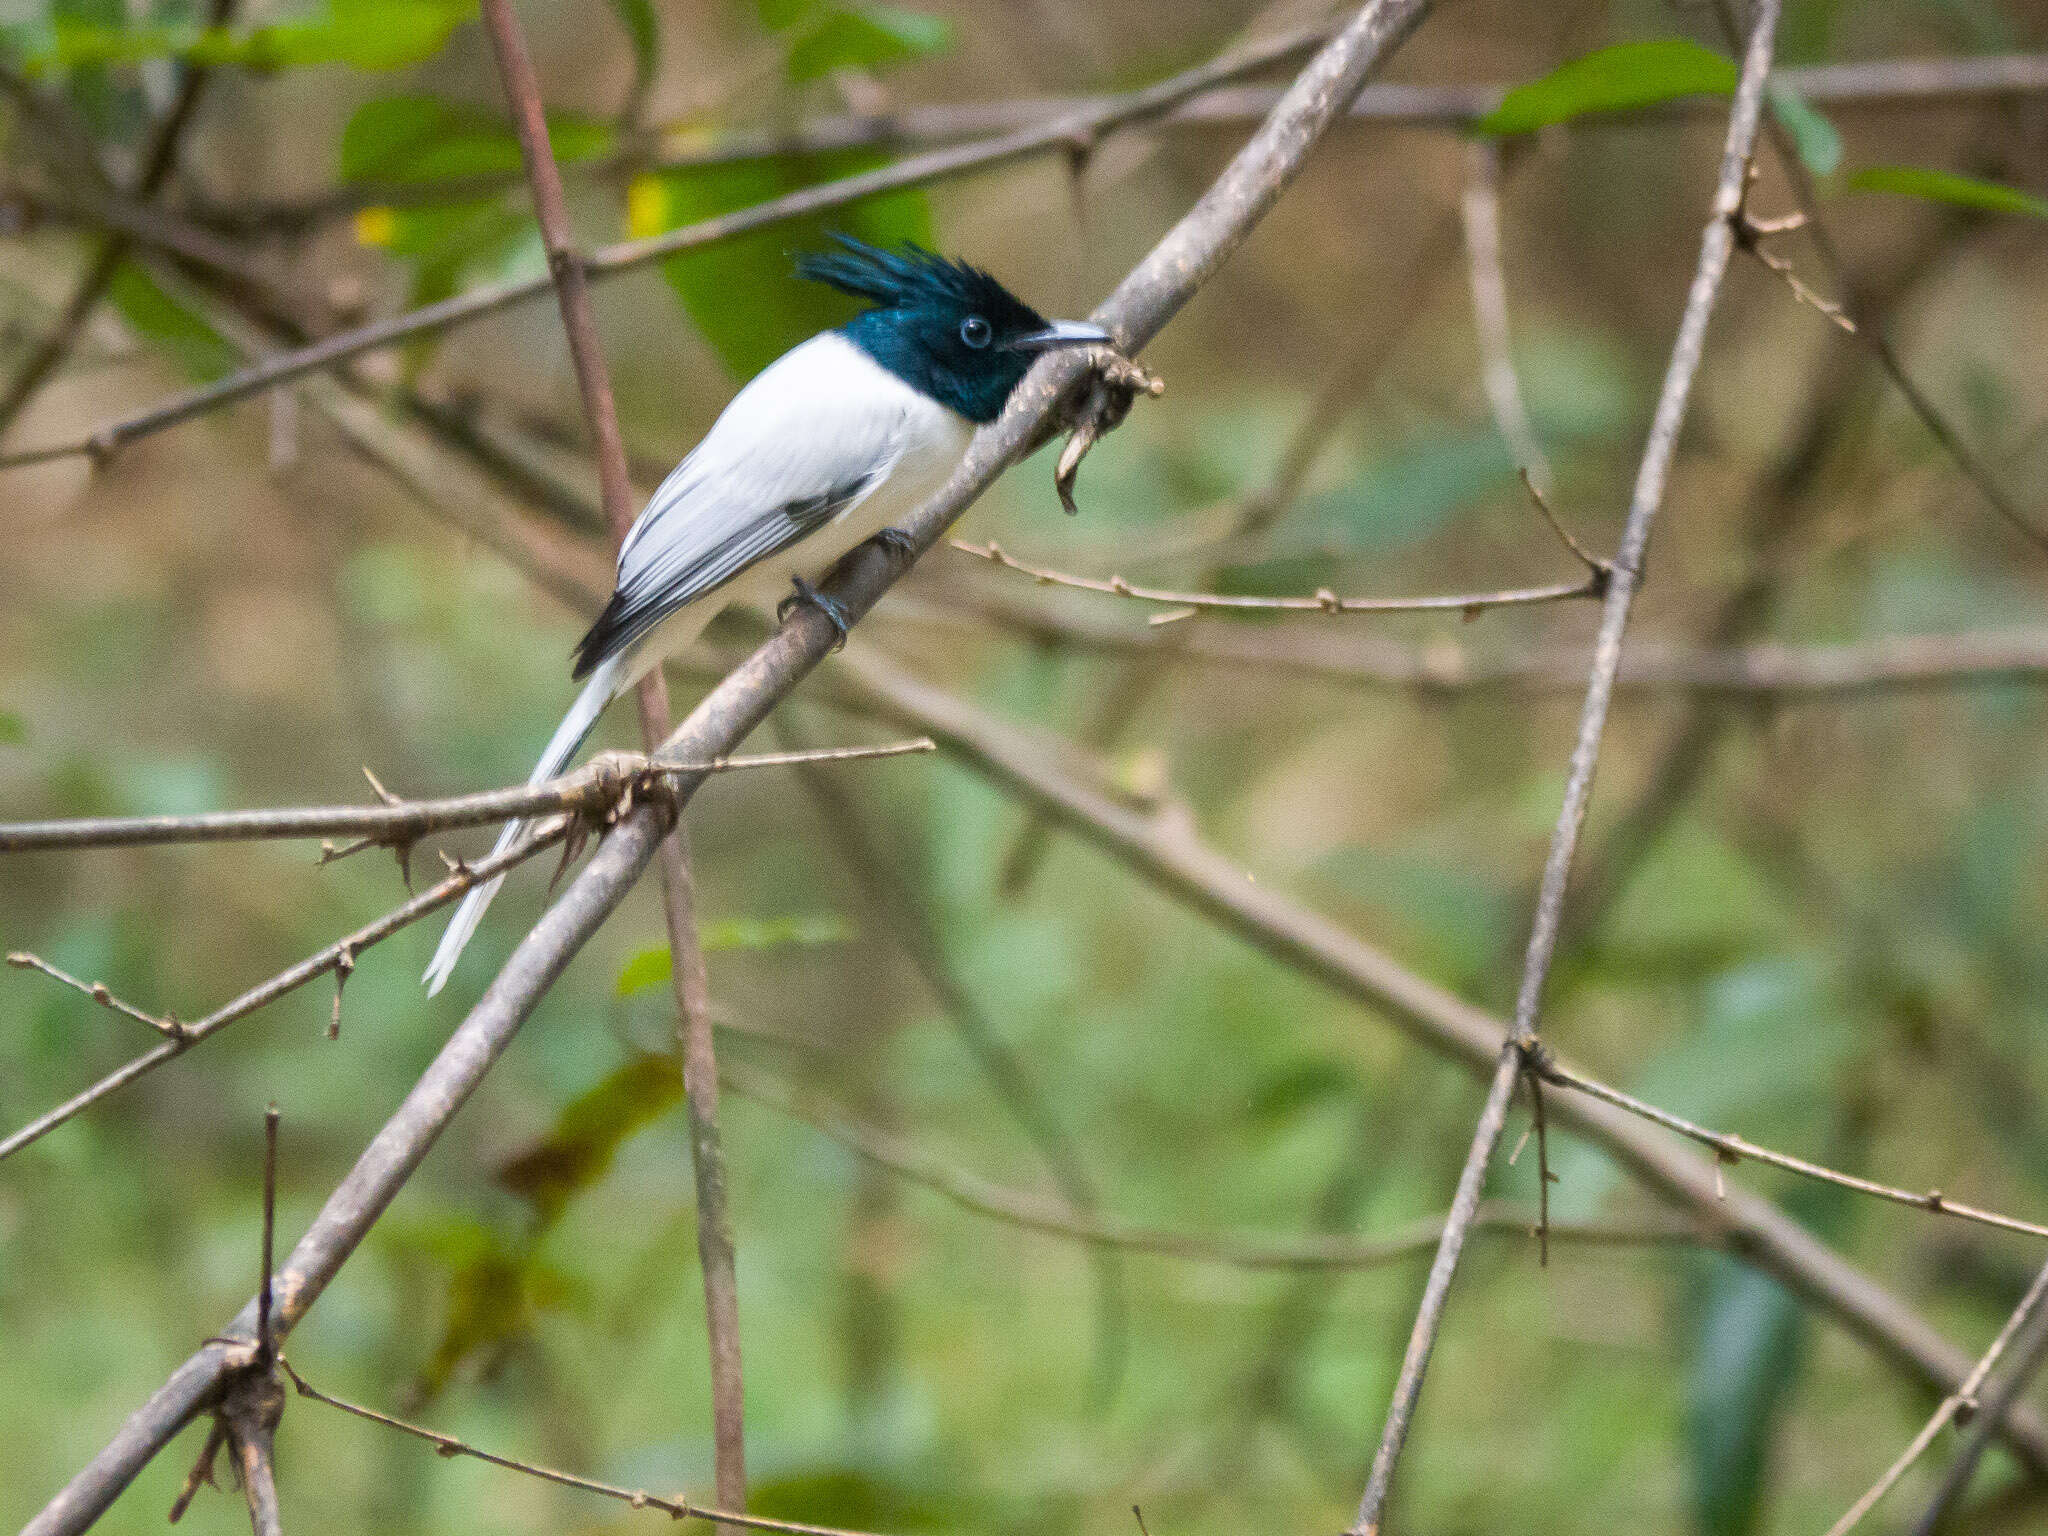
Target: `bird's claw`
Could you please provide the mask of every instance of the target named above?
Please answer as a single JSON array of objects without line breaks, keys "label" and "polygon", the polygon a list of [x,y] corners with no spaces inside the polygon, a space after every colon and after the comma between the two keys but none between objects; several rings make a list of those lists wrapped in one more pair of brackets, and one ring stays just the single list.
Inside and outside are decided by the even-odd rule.
[{"label": "bird's claw", "polygon": [[836,632],[833,650],[845,647],[853,621],[841,602],[819,591],[801,576],[792,576],[793,592],[777,606],[777,621],[785,621],[797,607],[806,606],[814,608],[826,618]]}]

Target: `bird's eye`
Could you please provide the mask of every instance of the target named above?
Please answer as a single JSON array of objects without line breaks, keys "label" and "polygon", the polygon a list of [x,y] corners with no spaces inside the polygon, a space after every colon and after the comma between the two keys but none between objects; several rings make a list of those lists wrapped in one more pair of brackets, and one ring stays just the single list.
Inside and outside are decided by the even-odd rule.
[{"label": "bird's eye", "polygon": [[980,316],[969,316],[960,326],[960,336],[964,344],[971,348],[980,349],[988,346],[992,337],[992,331],[989,322]]}]

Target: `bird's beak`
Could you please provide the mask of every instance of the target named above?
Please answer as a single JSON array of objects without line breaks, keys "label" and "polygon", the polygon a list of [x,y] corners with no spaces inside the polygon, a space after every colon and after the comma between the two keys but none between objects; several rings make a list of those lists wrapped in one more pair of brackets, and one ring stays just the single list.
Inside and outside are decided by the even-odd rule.
[{"label": "bird's beak", "polygon": [[1111,343],[1112,339],[1106,329],[1092,323],[1060,320],[1053,322],[1043,329],[1017,337],[1009,344],[1012,350],[1035,353],[1072,346]]}]

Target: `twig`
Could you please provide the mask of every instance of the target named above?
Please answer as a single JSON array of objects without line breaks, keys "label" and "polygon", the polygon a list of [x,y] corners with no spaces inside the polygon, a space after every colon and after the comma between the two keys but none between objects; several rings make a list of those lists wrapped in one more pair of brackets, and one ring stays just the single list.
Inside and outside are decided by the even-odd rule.
[{"label": "twig", "polygon": [[695,1505],[679,1497],[667,1498],[593,1480],[489,1452],[447,1435],[327,1394],[311,1385],[285,1360],[278,1361],[298,1395],[430,1443],[444,1458],[467,1457],[562,1486],[621,1501],[636,1509],[655,1509],[676,1520],[695,1519],[789,1536],[868,1536],[864,1532],[758,1517],[733,1510]]},{"label": "twig", "polygon": [[1949,1423],[1977,1413],[1979,1391],[2007,1348],[2037,1310],[2048,1289],[2048,1263],[2044,1266],[1968,1377],[1955,1391],[1948,1395],[1900,1455],[1882,1475],[1827,1532],[1827,1536],[1846,1536],[1891,1490]]},{"label": "twig", "polygon": [[[933,751],[934,743],[922,738],[870,746],[723,756],[692,763],[656,763],[642,755],[612,752],[548,783],[428,800],[390,800],[376,806],[341,806],[207,813],[185,816],[73,819],[0,824],[0,853],[96,847],[322,837],[354,837],[379,847],[412,842],[433,832],[559,812],[606,817],[637,793],[660,790],[679,777],[898,757]],[[131,1014],[167,1034],[175,1027],[138,1012]],[[92,990],[54,971],[69,984]]]},{"label": "twig", "polygon": [[[1092,578],[1034,566],[1013,557],[994,542],[979,546],[956,538],[949,543],[959,551],[1028,577],[1039,584],[1098,592],[1184,610],[1277,611],[1317,612],[1329,615],[1413,611],[1455,611],[1470,615],[1490,608],[1602,596],[1607,581],[1599,569],[1582,581],[1483,593],[1447,594],[1399,598],[1346,598],[1326,589],[1308,596],[1262,596],[1172,591],[1134,584],[1119,576]],[[1152,618],[1152,624],[1169,623],[1183,614]]]},{"label": "twig", "polygon": [[[869,197],[1007,163],[1079,143],[1095,143],[1102,135],[1156,118],[1192,96],[1301,54],[1316,36],[1298,33],[1260,44],[1092,108],[975,143],[933,151],[896,164],[834,180],[658,236],[600,247],[582,259],[588,277],[599,279],[793,219],[840,208]],[[102,459],[140,438],[299,377],[418,336],[464,324],[550,292],[551,275],[489,285],[286,352],[208,384],[171,397],[135,415],[101,425],[83,438],[0,455],[0,469],[78,456]]]},{"label": "twig", "polygon": [[1477,1205],[1517,1081],[1528,1073],[1537,1036],[1538,1013],[1556,942],[1565,887],[1588,803],[1627,622],[1703,349],[1704,338],[1733,247],[1733,218],[1742,206],[1782,0],[1757,0],[1730,119],[1715,199],[1613,566],[1563,801],[1547,856],[1508,1042],[1502,1049],[1458,1185],[1446,1230],[1421,1301],[1353,1533],[1357,1536],[1378,1536],[1395,1468],[1404,1447],[1463,1245],[1465,1227]]},{"label": "twig", "polygon": [[[634,146],[584,163],[576,169],[594,178],[617,178],[645,170],[670,171],[856,149],[914,150],[1030,128],[1100,109],[1112,99],[1068,96],[997,101],[910,105],[886,112],[820,116],[788,128],[725,131],[712,142],[673,152]],[[1775,76],[1791,90],[1816,107],[1883,110],[1950,105],[2048,91],[2048,53],[1951,57],[1915,57],[1790,68]],[[303,201],[206,208],[207,221],[229,231],[298,232],[373,205],[406,206],[473,198],[505,188],[517,173],[487,173],[430,183],[359,183]],[[1357,96],[1344,120],[1352,124],[1457,129],[1494,110],[1513,85],[1404,83],[1371,84]],[[1211,130],[1259,122],[1270,112],[1280,92],[1269,86],[1220,85],[1197,94],[1156,120],[1160,130]],[[1573,126],[1580,133],[1652,119],[1683,119],[1714,108],[1713,98],[1693,95],[1634,112],[1589,116]],[[659,147],[663,130],[656,128],[649,139]]]},{"label": "twig", "polygon": [[[1582,693],[1587,665],[1583,652],[1550,645],[1531,650],[1476,652],[1450,639],[1420,648],[1364,635],[1302,637],[1303,631],[1280,629],[1206,629],[1164,633],[1001,600],[975,600],[971,608],[917,604],[906,599],[889,610],[895,622],[965,626],[983,620],[1035,645],[1113,657],[1154,657],[1180,665],[1284,672],[1343,686],[1403,689],[1425,697],[1489,691]],[[1888,637],[1825,644],[1762,643],[1715,648],[1638,641],[1626,652],[1615,684],[1619,693],[1683,693],[1790,702],[2010,684],[2039,686],[2048,681],[2048,628]]]},{"label": "twig", "polygon": [[2035,1237],[2048,1238],[2048,1224],[2032,1222],[1950,1199],[1939,1190],[1918,1192],[1869,1180],[1754,1144],[1738,1136],[1716,1132],[1589,1077],[1545,1060],[1534,1069],[1545,1081],[1594,1097],[1712,1148],[1724,1165],[1750,1158],[1813,1179],[1884,1200],[1978,1224]]},{"label": "twig", "polygon": [[143,1023],[172,1041],[181,1041],[187,1038],[189,1029],[174,1017],[157,1017],[122,1001],[102,982],[86,983],[28,952],[12,952],[7,957],[7,964],[13,967],[36,970],[85,995],[107,1008]]},{"label": "twig", "polygon": [[[841,1108],[742,1067],[727,1065],[724,1082],[732,1090],[801,1121],[854,1154],[927,1189],[963,1209],[1012,1226],[1089,1245],[1254,1270],[1360,1269],[1378,1266],[1433,1249],[1444,1226],[1441,1218],[1419,1220],[1396,1232],[1369,1239],[1324,1235],[1285,1237],[1180,1232],[1127,1225],[1072,1207],[1063,1208],[951,1167],[878,1128],[852,1119]],[[1564,1241],[1625,1246],[1713,1241],[1713,1237],[1693,1225],[1583,1222],[1553,1225],[1550,1235]],[[1482,1208],[1477,1221],[1481,1229],[1530,1237],[1537,1229],[1533,1213],[1506,1207]]]},{"label": "twig", "polygon": [[[95,252],[51,329],[43,336],[0,393],[0,435],[4,435],[53,370],[68,355],[118,271],[131,243],[127,236],[117,233],[101,237]],[[204,94],[210,73],[204,65],[188,64],[182,68],[176,95],[160,120],[151,129],[140,158],[131,190],[133,200],[143,203],[156,196],[175,164],[180,144]],[[234,9],[234,0],[210,0],[208,22],[215,27],[224,24]]]},{"label": "twig", "polygon": [[[1495,423],[1538,503],[1548,516],[1546,498],[1554,492],[1554,476],[1530,420],[1512,357],[1509,311],[1501,247],[1499,190],[1500,149],[1492,140],[1474,139],[1466,145],[1467,172],[1461,206],[1476,333],[1482,361],[1481,380]],[[1558,534],[1573,543],[1560,525]]]},{"label": "twig", "polygon": [[[683,1066],[697,1208],[696,1233],[703,1282],[711,1375],[716,1491],[722,1506],[745,1508],[744,1415],[735,1256],[718,1117],[718,1090],[707,976],[695,919],[695,885],[679,809],[657,852],[671,955],[671,985],[677,1009],[676,1032]],[[634,526],[635,499],[606,364],[596,331],[585,263],[576,249],[560,175],[552,150],[538,78],[510,0],[482,0],[482,15],[511,108],[596,458],[602,499],[615,552]],[[670,731],[669,707],[663,678],[658,667],[641,679],[636,693],[644,748],[652,755]]]},{"label": "twig", "polygon": [[2038,1308],[2005,1379],[1991,1392],[1971,1426],[1971,1434],[1912,1528],[1910,1536],[1933,1536],[1943,1525],[1947,1511],[1969,1486],[1984,1452],[2048,1353],[2048,1316]]},{"label": "twig", "polygon": [[0,1139],[0,1161],[21,1150],[94,1104],[179,1055],[231,1023],[328,972],[352,968],[360,952],[459,897],[475,885],[513,867],[569,835],[569,822],[558,820],[537,827],[532,837],[496,856],[458,867],[444,880],[367,925],[270,978],[202,1018],[182,1025],[181,1035],[132,1060],[16,1132]]}]

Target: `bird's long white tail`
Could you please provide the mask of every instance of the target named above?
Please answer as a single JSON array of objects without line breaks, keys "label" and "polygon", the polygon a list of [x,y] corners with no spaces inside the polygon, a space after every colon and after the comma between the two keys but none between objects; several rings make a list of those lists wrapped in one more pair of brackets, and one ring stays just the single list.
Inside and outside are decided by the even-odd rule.
[{"label": "bird's long white tail", "polygon": [[[600,664],[556,730],[529,778],[528,785],[538,785],[560,774],[579,749],[618,690],[625,657],[615,657]],[[501,874],[470,890],[458,906],[423,977],[431,996],[440,992],[505,877]],[[524,821],[507,822],[492,850],[493,856],[511,847],[528,824]]]}]

